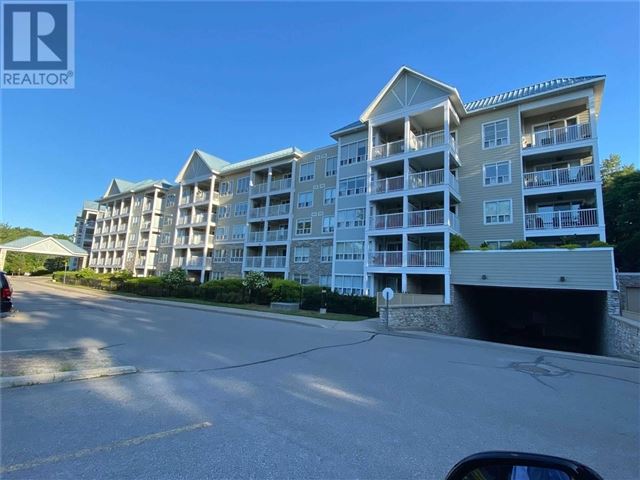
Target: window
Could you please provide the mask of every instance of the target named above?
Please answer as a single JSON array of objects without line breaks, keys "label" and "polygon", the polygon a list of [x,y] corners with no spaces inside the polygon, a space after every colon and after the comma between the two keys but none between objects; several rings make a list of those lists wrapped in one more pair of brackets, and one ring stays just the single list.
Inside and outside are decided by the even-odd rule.
[{"label": "window", "polygon": [[333,233],[334,231],[334,216],[324,216],[323,219],[322,229],[322,233]]},{"label": "window", "polygon": [[510,144],[509,143],[509,129],[508,120],[506,119],[494,122],[482,124],[483,149],[493,148]]},{"label": "window", "polygon": [[294,262],[297,263],[308,263],[309,261],[310,252],[310,248],[307,246],[296,246],[294,250]]},{"label": "window", "polygon": [[171,207],[175,205],[176,201],[176,197],[175,194],[171,194],[167,196],[167,207]]},{"label": "window", "polygon": [[294,273],[292,277],[292,279],[302,285],[308,285],[310,282],[309,275],[307,274]]},{"label": "window", "polygon": [[331,285],[331,275],[320,275],[319,278],[319,285],[322,287],[330,287]]},{"label": "window", "polygon": [[136,196],[135,198],[134,205],[135,207],[139,207],[140,206],[142,201],[142,197],[140,196]]},{"label": "window", "polygon": [[335,257],[337,261],[341,261],[364,260],[364,242],[337,242],[336,247],[336,252]]},{"label": "window", "polygon": [[167,263],[168,261],[168,254],[166,253],[162,253],[160,257],[160,263]]},{"label": "window", "polygon": [[221,206],[218,208],[217,217],[219,219],[225,218],[229,218],[230,216],[230,206],[226,205],[225,206]]},{"label": "window", "polygon": [[332,262],[333,256],[333,246],[331,245],[325,245],[321,247],[321,262],[326,263],[328,263]]},{"label": "window", "polygon": [[220,183],[220,187],[219,188],[220,192],[220,196],[225,196],[232,195],[233,186],[233,182],[231,181],[225,181]]},{"label": "window", "polygon": [[248,206],[247,202],[242,202],[240,203],[236,203],[235,205],[234,212],[234,216],[238,217],[241,216],[246,216],[248,208]]},{"label": "window", "polygon": [[484,185],[487,186],[511,183],[511,161],[502,161],[500,162],[488,163],[484,165]]},{"label": "window", "polygon": [[133,217],[132,222],[133,225],[135,225],[139,223],[140,219],[140,217]]},{"label": "window", "polygon": [[224,278],[224,273],[222,272],[212,272],[211,277],[212,280],[223,280]]},{"label": "window", "polygon": [[166,245],[170,243],[171,238],[171,234],[169,233],[163,233],[161,237],[161,244]]},{"label": "window", "polygon": [[129,239],[131,243],[134,243],[136,240],[136,233],[131,233]]},{"label": "window", "polygon": [[366,193],[366,176],[359,176],[345,179],[340,181],[339,186],[339,197],[358,195]]},{"label": "window", "polygon": [[309,191],[310,192],[300,192],[298,196],[298,208],[303,208],[312,207],[313,205],[313,192]]},{"label": "window", "polygon": [[356,208],[354,209],[339,210],[337,216],[337,229],[346,228],[352,228],[363,227],[365,224],[365,208]]},{"label": "window", "polygon": [[242,263],[243,259],[243,249],[241,248],[233,248],[231,249],[230,258],[230,262],[233,263]]},{"label": "window", "polygon": [[339,293],[349,295],[362,295],[363,291],[362,285],[363,283],[363,277],[356,275],[335,275],[335,286],[334,290]]},{"label": "window", "polygon": [[512,201],[510,200],[484,201],[484,212],[485,224],[505,224],[512,223]]},{"label": "window", "polygon": [[311,220],[312,219],[308,218],[306,219],[302,219],[297,221],[296,228],[296,234],[299,235],[307,235],[311,234]]},{"label": "window", "polygon": [[362,162],[367,160],[367,140],[362,140],[360,141],[341,146],[340,159],[340,164],[341,166],[353,164]]},{"label": "window", "polygon": [[127,260],[129,260],[133,259],[134,256],[134,252],[132,251],[128,251],[126,255]]},{"label": "window", "polygon": [[326,177],[335,176],[337,172],[337,158],[338,157],[334,156],[332,157],[328,157],[325,162],[325,175]]},{"label": "window", "polygon": [[238,179],[236,187],[236,193],[238,194],[245,193],[249,191],[249,177],[247,176],[248,177],[243,177],[239,179]]},{"label": "window", "polygon": [[214,249],[213,254],[213,262],[216,263],[221,263],[225,261],[226,255],[226,250],[222,248],[217,248],[219,249]]},{"label": "window", "polygon": [[173,216],[171,215],[164,217],[163,224],[166,226],[172,225],[173,221]]},{"label": "window", "polygon": [[232,239],[235,240],[241,240],[245,238],[246,225],[242,224],[238,225],[233,225],[232,230]]},{"label": "window", "polygon": [[514,240],[486,240],[484,243],[486,244],[488,248],[494,250],[498,250],[505,249],[509,247],[513,241]]},{"label": "window", "polygon": [[314,180],[315,176],[315,162],[308,162],[310,163],[300,164],[300,172],[299,181],[302,182]]},{"label": "window", "polygon": [[215,239],[218,240],[225,240],[228,238],[227,227],[217,227],[215,231]]},{"label": "window", "polygon": [[324,193],[324,202],[323,200],[324,205],[331,205],[335,203],[336,193],[336,189],[334,188],[325,188]]}]

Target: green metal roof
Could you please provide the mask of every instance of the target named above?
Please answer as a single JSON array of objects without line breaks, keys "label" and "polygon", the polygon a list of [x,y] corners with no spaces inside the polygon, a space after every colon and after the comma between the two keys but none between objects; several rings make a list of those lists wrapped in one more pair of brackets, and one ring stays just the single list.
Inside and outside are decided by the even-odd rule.
[{"label": "green metal roof", "polygon": [[56,243],[71,254],[70,256],[84,256],[89,255],[87,251],[79,247],[70,241],[62,239],[58,239],[53,237],[48,237],[26,236],[7,243],[0,245],[0,249],[5,249],[13,251],[17,251],[27,253],[37,253],[53,255],[53,256],[60,255],[59,252],[48,252],[38,248],[39,244],[47,243],[52,241]]},{"label": "green metal roof", "polygon": [[302,156],[304,152],[296,147],[290,147],[263,155],[227,165],[221,171],[221,173],[231,173],[231,172],[248,168],[264,163],[296,155]]},{"label": "green metal roof", "polygon": [[222,159],[213,155],[207,153],[199,149],[194,150],[197,154],[207,165],[212,171],[219,172],[230,163]]}]

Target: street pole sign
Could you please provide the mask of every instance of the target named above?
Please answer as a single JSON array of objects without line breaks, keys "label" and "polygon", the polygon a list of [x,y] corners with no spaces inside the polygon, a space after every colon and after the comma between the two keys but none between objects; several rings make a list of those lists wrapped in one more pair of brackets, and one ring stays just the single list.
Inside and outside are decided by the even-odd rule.
[{"label": "street pole sign", "polygon": [[392,289],[388,287],[382,290],[382,295],[386,302],[385,326],[388,330],[389,326],[389,301],[393,299],[394,295],[394,293]]}]

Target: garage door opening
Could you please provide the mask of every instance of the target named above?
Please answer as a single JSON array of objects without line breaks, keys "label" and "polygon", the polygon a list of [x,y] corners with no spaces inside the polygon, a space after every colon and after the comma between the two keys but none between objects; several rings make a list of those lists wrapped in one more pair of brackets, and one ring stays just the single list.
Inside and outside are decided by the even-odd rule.
[{"label": "garage door opening", "polygon": [[486,340],[515,345],[583,353],[600,354],[602,324],[606,307],[606,293],[595,291],[559,290],[462,286],[456,286],[457,294],[464,298],[468,319],[480,337]]}]

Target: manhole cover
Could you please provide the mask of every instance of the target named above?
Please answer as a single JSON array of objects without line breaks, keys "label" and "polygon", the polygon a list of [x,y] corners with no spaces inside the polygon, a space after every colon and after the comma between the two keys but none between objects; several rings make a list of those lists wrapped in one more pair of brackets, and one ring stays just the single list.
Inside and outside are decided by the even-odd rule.
[{"label": "manhole cover", "polygon": [[555,367],[551,365],[536,363],[519,363],[511,365],[514,369],[521,372],[535,375],[556,376],[562,375],[566,373],[565,371],[559,368]]}]

